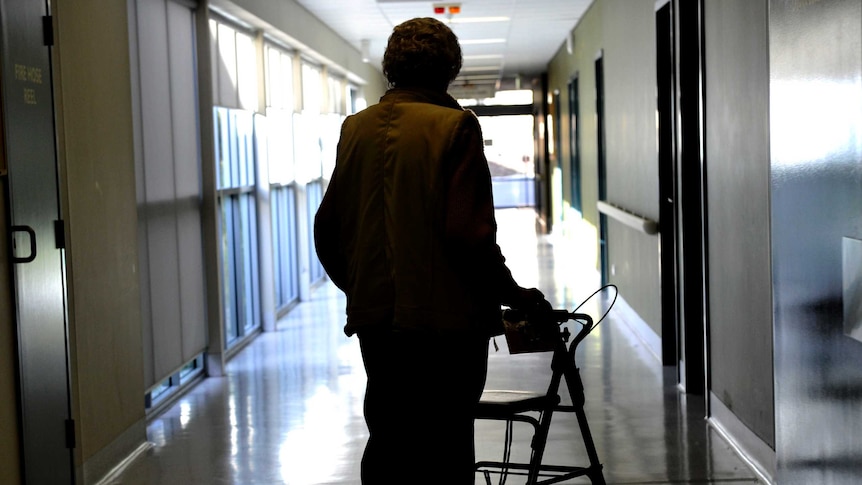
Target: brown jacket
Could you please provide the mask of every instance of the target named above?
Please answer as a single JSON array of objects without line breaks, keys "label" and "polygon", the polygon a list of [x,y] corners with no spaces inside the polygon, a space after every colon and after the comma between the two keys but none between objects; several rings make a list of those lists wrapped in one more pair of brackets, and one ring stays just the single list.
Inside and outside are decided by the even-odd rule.
[{"label": "brown jacket", "polygon": [[464,110],[447,94],[417,89],[391,89],[376,104],[346,119],[342,127],[334,172],[315,219],[314,234],[317,253],[331,280],[347,294],[347,323],[344,331],[349,335],[371,327],[392,325],[394,329],[427,332],[490,335],[500,331],[500,305],[514,298],[517,287],[497,245],[490,175],[483,149],[483,140],[478,121],[472,112]]}]

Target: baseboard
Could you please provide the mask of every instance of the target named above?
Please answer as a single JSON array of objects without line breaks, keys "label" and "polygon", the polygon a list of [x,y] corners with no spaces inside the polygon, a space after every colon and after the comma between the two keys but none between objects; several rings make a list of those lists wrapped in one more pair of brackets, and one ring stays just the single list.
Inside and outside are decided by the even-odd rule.
[{"label": "baseboard", "polygon": [[774,478],[776,474],[776,462],[775,451],[765,442],[753,432],[729,409],[711,391],[709,397],[710,411],[709,424],[714,429],[729,443],[740,456],[755,472],[761,480],[768,484],[775,484]]},{"label": "baseboard", "polygon": [[83,484],[88,485],[107,485],[118,475],[136,458],[147,451],[152,445],[146,441],[146,419],[142,419],[131,426],[111,443],[84,462],[79,476],[83,477]]},{"label": "baseboard", "polygon": [[662,361],[662,339],[637,313],[634,309],[630,307],[623,297],[619,295],[614,305],[613,314],[629,327],[635,335],[645,346],[650,353],[661,363]]}]

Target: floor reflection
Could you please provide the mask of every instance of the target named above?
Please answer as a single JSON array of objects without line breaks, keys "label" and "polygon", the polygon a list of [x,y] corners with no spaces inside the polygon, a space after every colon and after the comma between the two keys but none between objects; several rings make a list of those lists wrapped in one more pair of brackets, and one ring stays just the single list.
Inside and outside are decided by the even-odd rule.
[{"label": "floor reflection", "polygon": [[[262,334],[228,363],[226,377],[206,379],[147,425],[151,449],[109,484],[358,484],[359,463],[367,435],[362,415],[364,372],[357,341],[343,335],[344,296],[329,284],[317,288],[311,301],[302,303],[280,321],[276,332]],[[676,390],[675,378],[613,312],[580,347],[578,361],[586,391],[586,412],[608,483],[756,483],[755,475],[719,436],[706,425],[701,399],[688,399]],[[531,211],[507,210],[499,212],[500,243],[517,280],[524,286],[538,286],[557,307],[573,308],[598,287],[599,280],[589,248],[579,248],[571,240],[551,236],[535,237]],[[549,380],[549,354],[508,355],[504,339],[497,338],[498,350],[491,349],[487,387],[544,390]],[[575,417],[561,414],[554,419],[545,462],[587,463]],[[494,422],[478,422],[477,427],[477,458],[496,460],[502,458],[503,426]],[[526,460],[528,450],[526,429],[516,429],[512,460]],[[596,317],[604,306],[600,297],[584,307]],[[524,483],[511,478],[508,483]]]}]

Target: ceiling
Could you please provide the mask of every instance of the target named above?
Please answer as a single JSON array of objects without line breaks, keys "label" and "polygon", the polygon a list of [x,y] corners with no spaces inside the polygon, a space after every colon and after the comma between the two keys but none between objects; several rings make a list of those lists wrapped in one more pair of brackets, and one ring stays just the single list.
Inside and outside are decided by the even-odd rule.
[{"label": "ceiling", "polygon": [[[415,0],[295,0],[301,5],[362,52],[364,43],[369,62],[380,65],[388,38],[394,26],[415,17],[435,17],[448,22],[461,42],[464,59],[461,75],[453,84],[453,89],[462,91],[462,98],[475,91],[474,97],[486,97],[502,85],[508,88],[517,87],[522,78],[527,79],[546,70],[547,65],[558,49],[566,43],[571,31],[594,0],[465,0],[460,2]],[[435,5],[460,5],[460,13],[437,15],[434,10]]]}]

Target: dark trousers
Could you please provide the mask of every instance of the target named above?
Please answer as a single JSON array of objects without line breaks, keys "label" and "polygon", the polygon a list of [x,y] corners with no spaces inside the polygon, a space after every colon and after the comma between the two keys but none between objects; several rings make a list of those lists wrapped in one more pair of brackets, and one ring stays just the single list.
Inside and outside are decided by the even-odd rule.
[{"label": "dark trousers", "polygon": [[483,390],[487,370],[488,338],[440,337],[376,330],[360,332],[359,339],[368,380],[364,406],[365,417],[370,436],[362,460],[362,485],[384,485],[395,483],[460,485],[474,483],[474,410]]}]

